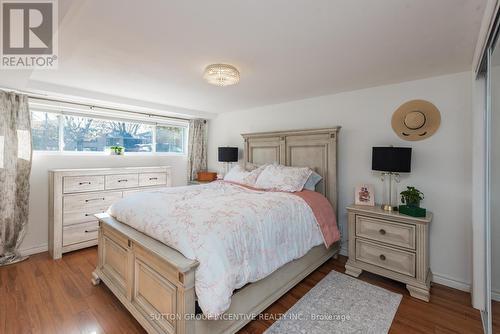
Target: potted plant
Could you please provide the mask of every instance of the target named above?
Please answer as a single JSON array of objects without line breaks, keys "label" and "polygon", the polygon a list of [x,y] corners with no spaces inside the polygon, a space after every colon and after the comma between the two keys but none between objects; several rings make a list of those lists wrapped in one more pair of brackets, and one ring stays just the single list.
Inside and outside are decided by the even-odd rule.
[{"label": "potted plant", "polygon": [[110,147],[110,154],[113,155],[123,155],[124,153],[124,147],[116,145]]},{"label": "potted plant", "polygon": [[400,193],[401,197],[401,201],[410,207],[420,207],[420,201],[424,199],[424,194],[419,190],[414,187],[410,186],[408,186],[406,190]]},{"label": "potted plant", "polygon": [[412,186],[408,186],[406,190],[405,190],[400,193],[401,197],[401,202],[405,205],[400,205],[399,208],[400,213],[401,213],[415,217],[426,217],[426,209],[420,208],[420,201],[424,199],[424,194],[419,190]]}]

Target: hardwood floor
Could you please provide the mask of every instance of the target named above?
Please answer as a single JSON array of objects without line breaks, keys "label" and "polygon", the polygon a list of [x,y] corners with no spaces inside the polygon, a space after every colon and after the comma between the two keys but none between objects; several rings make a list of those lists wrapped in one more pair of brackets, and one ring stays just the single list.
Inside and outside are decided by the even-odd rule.
[{"label": "hardwood floor", "polygon": [[493,330],[493,334],[500,334],[500,302],[496,301],[493,301],[492,304],[492,310]]},{"label": "hardwood floor", "polygon": [[[38,254],[23,262],[0,268],[0,333],[11,334],[26,333],[144,333],[143,329],[103,284],[95,287],[90,284],[90,275],[95,266],[97,254],[95,247],[63,255],[61,260],[53,261],[47,253]],[[392,325],[390,333],[482,333],[481,321],[479,312],[470,306],[470,294],[435,284],[432,288],[431,302],[427,303],[410,297],[403,284],[386,279],[364,272],[359,278],[365,281],[402,294],[403,298]],[[267,309],[264,313],[277,315],[284,312],[295,303],[317,283],[332,270],[343,272],[346,258],[340,256],[338,260],[330,260],[300,283]],[[261,333],[272,324],[273,320],[255,320],[243,328],[239,333],[250,334]]]}]

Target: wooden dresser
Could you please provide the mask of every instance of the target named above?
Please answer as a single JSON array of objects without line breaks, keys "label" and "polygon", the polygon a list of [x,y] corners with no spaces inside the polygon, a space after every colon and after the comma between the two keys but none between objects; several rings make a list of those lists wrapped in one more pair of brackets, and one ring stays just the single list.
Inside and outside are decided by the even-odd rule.
[{"label": "wooden dresser", "polygon": [[394,212],[383,211],[378,205],[374,207],[353,205],[347,208],[348,214],[349,258],[345,266],[347,274],[356,277],[364,270],[405,283],[411,296],[427,301],[430,297],[430,284],[432,276],[429,266],[429,255],[428,226],[432,219],[432,214],[428,212],[426,217],[416,218]]},{"label": "wooden dresser", "polygon": [[171,186],[171,168],[167,166],[154,167],[106,168],[78,169],[58,169],[49,171],[49,252],[54,259],[61,258],[63,253],[95,245],[97,244],[98,230],[98,221],[94,215],[106,211],[111,204],[128,194],[157,187],[166,187]]}]

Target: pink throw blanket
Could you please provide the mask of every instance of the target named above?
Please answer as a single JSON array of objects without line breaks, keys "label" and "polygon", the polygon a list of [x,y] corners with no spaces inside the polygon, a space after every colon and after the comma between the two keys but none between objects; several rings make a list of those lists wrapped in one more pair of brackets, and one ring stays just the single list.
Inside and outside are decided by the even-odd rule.
[{"label": "pink throw blanket", "polygon": [[325,245],[328,248],[337,241],[340,240],[340,233],[337,226],[336,216],[332,206],[326,197],[321,194],[320,193],[308,190],[303,190],[300,192],[291,193],[302,198],[309,206],[312,210],[320,228],[322,233]]}]

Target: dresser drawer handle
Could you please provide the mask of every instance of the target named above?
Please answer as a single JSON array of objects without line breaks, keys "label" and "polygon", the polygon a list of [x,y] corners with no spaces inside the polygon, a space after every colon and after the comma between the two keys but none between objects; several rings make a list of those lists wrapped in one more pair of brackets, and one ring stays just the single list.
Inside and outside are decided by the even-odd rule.
[{"label": "dresser drawer handle", "polygon": [[149,179],[150,181],[154,180],[158,180],[158,178],[156,177],[150,177]]},{"label": "dresser drawer handle", "polygon": [[97,232],[98,230],[98,228],[95,229],[87,230],[83,231],[86,233],[88,233]]},{"label": "dresser drawer handle", "polygon": [[385,235],[386,233],[386,231],[384,229],[380,229],[379,232],[381,235]]},{"label": "dresser drawer handle", "polygon": [[116,182],[122,183],[120,182],[128,182],[128,179],[121,179]]},{"label": "dresser drawer handle", "polygon": [[91,201],[96,201],[105,200],[105,198],[103,197],[99,197],[101,198],[86,199],[85,202],[87,203]]},{"label": "dresser drawer handle", "polygon": [[[93,216],[97,213],[86,213],[84,214],[87,218],[89,216]],[[100,211],[100,213],[104,213],[106,211]]]},{"label": "dresser drawer handle", "polygon": [[90,185],[92,183],[89,181],[85,181],[87,182],[79,182],[79,185],[83,185],[86,184]]},{"label": "dresser drawer handle", "polygon": [[386,256],[382,254],[379,256],[380,260],[385,261],[386,260]]}]

